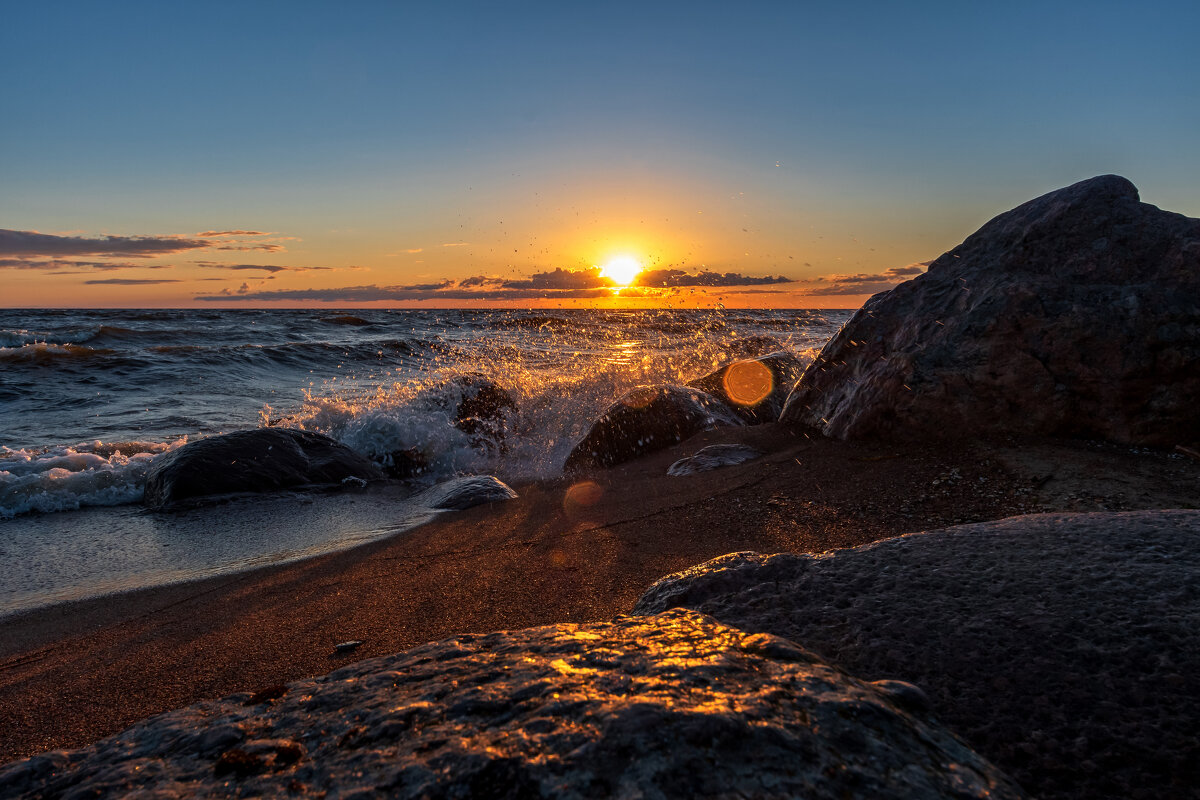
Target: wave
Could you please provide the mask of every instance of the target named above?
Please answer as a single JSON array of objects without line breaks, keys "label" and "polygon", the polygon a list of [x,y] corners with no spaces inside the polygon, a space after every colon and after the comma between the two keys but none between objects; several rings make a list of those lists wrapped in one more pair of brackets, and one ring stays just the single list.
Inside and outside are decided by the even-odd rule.
[{"label": "wave", "polygon": [[0,364],[50,364],[66,361],[79,361],[96,359],[113,354],[115,350],[104,348],[93,348],[80,345],[39,342],[14,347],[0,347]]},{"label": "wave", "polygon": [[146,472],[156,456],[180,446],[188,440],[184,437],[171,443],[134,441],[105,443],[100,441],[42,449],[12,449],[0,446],[0,520],[31,512],[51,512],[78,509],[85,506],[110,506],[136,502],[142,498]]}]

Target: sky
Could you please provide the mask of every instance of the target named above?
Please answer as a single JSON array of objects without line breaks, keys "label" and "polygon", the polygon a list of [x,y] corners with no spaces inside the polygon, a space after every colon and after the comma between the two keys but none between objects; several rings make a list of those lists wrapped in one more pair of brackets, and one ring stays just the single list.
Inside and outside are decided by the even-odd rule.
[{"label": "sky", "polygon": [[[1138,185],[1144,202],[1200,217],[1200,51],[1198,2],[635,2],[68,2],[3,2],[0,35],[0,305],[11,307],[201,307],[708,306],[849,308],[915,274],[990,218],[1037,195],[1099,174],[1120,173]],[[629,258],[647,270],[633,280],[608,265]]]}]

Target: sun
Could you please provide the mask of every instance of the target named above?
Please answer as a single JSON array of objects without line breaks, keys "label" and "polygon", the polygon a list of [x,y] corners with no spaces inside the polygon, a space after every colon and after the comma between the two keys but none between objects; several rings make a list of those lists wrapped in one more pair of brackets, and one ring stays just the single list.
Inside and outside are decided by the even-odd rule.
[{"label": "sun", "polygon": [[601,275],[611,280],[619,286],[629,286],[642,271],[642,266],[637,260],[631,257],[619,257],[611,260],[601,268]]}]

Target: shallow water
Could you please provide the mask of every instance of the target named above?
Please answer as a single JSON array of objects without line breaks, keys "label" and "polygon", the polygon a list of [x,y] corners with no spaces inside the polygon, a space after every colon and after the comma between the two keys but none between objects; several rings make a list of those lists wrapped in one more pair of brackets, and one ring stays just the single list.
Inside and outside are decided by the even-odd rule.
[{"label": "shallow water", "polygon": [[[419,450],[430,463],[419,483],[395,491],[405,494],[458,474],[492,474],[508,481],[557,476],[570,449],[609,402],[636,385],[686,382],[732,359],[784,349],[812,356],[849,316],[849,311],[598,311],[176,310],[148,311],[0,310],[0,553],[6,568],[0,588],[0,611],[22,605],[233,570],[346,546],[376,528],[369,515],[347,532],[334,520],[304,525],[297,539],[275,524],[299,497],[251,500],[182,515],[149,515],[139,509],[145,474],[155,457],[196,438],[270,423],[324,432],[378,462],[399,450]],[[454,410],[463,389],[452,378],[482,373],[512,393],[518,405],[500,440],[480,444],[454,425]],[[247,531],[199,537],[181,519],[220,519],[223,529]],[[322,496],[315,505],[334,507],[336,502]],[[77,511],[108,505],[111,513]]]}]

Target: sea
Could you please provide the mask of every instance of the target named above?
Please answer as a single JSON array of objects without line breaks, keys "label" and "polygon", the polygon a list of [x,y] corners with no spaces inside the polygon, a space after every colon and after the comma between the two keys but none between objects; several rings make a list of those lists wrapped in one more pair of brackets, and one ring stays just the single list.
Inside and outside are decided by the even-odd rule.
[{"label": "sea", "polygon": [[[563,462],[596,417],[621,394],[640,385],[688,382],[732,360],[785,349],[812,357],[853,313],[846,310],[737,310],[719,308],[688,310],[0,310],[0,614],[116,591],[232,572],[345,547],[423,521],[415,510],[406,519],[402,500],[443,479],[485,473],[512,483],[561,475]],[[200,438],[265,425],[280,425],[324,433],[380,463],[397,451],[421,452],[429,464],[421,476],[351,499],[290,493],[172,514],[146,512],[140,505],[146,473],[156,457]],[[483,376],[508,391],[517,402],[500,446],[484,447],[453,423],[464,375]],[[350,530],[342,522],[346,503],[357,503]],[[294,524],[301,508],[305,524]]]}]

